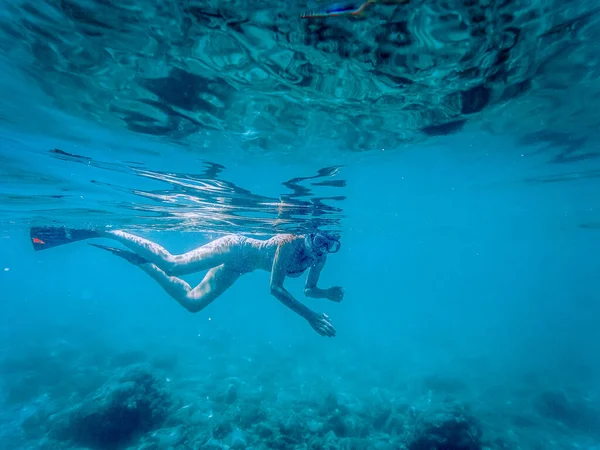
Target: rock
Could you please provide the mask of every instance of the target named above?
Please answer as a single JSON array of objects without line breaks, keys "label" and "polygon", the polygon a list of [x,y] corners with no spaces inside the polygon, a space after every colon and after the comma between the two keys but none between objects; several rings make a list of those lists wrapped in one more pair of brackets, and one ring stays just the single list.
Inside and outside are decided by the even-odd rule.
[{"label": "rock", "polygon": [[140,434],[150,431],[160,426],[166,418],[172,403],[163,381],[153,375],[147,366],[133,366],[107,382],[99,389],[87,397],[79,404],[53,418],[51,434],[58,439],[72,441],[78,444],[95,448],[113,448],[127,443]]},{"label": "rock", "polygon": [[230,384],[228,387],[226,392],[224,401],[228,404],[232,404],[236,402],[238,398],[238,386],[235,384]]},{"label": "rock", "polygon": [[373,420],[373,427],[377,430],[383,430],[387,429],[387,427],[392,418],[393,411],[391,407],[385,407],[387,408],[382,408],[375,413]]},{"label": "rock", "polygon": [[232,424],[228,421],[222,421],[215,426],[212,431],[212,434],[214,438],[220,440],[224,439],[231,433],[233,429]]},{"label": "rock", "polygon": [[322,405],[322,412],[327,413],[331,413],[338,409],[338,401],[337,397],[335,393],[329,393],[325,398]]},{"label": "rock", "polygon": [[399,448],[388,442],[381,441],[377,441],[374,443],[370,444],[370,448],[374,450],[393,450]]},{"label": "rock", "polygon": [[212,411],[197,405],[189,404],[178,409],[169,419],[173,424],[184,423],[191,425],[209,427],[212,420]]},{"label": "rock", "polygon": [[161,450],[161,448],[159,448],[159,444],[156,442],[145,442],[145,443],[131,447],[130,446],[128,450]]},{"label": "rock", "polygon": [[600,420],[598,420],[598,411],[591,408],[579,398],[571,398],[563,391],[546,391],[537,397],[534,405],[538,413],[544,417],[561,422],[571,428],[584,431],[600,429]]},{"label": "rock", "polygon": [[460,408],[455,408],[452,410],[439,412],[428,416],[420,421],[417,425],[414,436],[408,446],[408,450],[444,450],[448,449],[459,450],[482,450],[482,444],[481,439],[482,433],[477,421]]},{"label": "rock", "polygon": [[289,440],[299,445],[304,439],[304,424],[294,415],[292,415],[285,420],[286,421],[281,422],[279,427],[281,433],[285,435]]},{"label": "rock", "polygon": [[256,435],[260,437],[261,439],[265,439],[273,437],[276,433],[274,429],[270,427],[265,424],[262,423],[257,425],[254,429]]},{"label": "rock", "polygon": [[324,440],[327,442],[333,442],[337,440],[338,438],[334,431],[329,431],[329,433],[328,431],[324,437]]},{"label": "rock", "polygon": [[260,423],[268,419],[268,414],[265,410],[260,404],[245,403],[241,405],[240,410],[236,415],[236,422],[243,428],[248,428],[252,426]]},{"label": "rock", "polygon": [[336,436],[343,437],[348,437],[353,436],[357,434],[356,424],[353,418],[347,415],[338,413],[330,417],[326,424],[326,428],[334,432]]},{"label": "rock", "polygon": [[232,449],[237,450],[242,450],[246,448],[246,441],[244,433],[238,427],[231,432],[225,441]]},{"label": "rock", "polygon": [[223,450],[228,448],[221,440],[213,438],[210,438],[206,443],[199,447],[200,449],[205,450]]},{"label": "rock", "polygon": [[183,428],[182,425],[168,428],[164,428],[154,431],[151,435],[152,440],[156,442],[162,447],[170,447],[175,446],[182,441],[184,436]]},{"label": "rock", "polygon": [[319,422],[313,419],[314,420],[310,420],[307,424],[307,428],[309,432],[313,434],[317,434],[321,432],[323,428],[323,425]]}]

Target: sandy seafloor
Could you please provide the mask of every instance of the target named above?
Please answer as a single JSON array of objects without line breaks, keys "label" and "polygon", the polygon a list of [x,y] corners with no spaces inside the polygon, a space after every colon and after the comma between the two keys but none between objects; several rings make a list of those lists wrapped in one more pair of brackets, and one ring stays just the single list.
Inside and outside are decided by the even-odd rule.
[{"label": "sandy seafloor", "polygon": [[394,356],[369,351],[368,347],[352,350],[320,351],[301,343],[280,347],[277,343],[240,341],[223,330],[198,339],[188,346],[161,345],[159,340],[123,350],[124,345],[108,345],[87,332],[61,330],[60,334],[29,337],[14,335],[4,344],[0,360],[2,401],[0,437],[3,449],[144,449],[148,450],[187,449],[413,449],[600,449],[600,412],[597,407],[600,393],[583,389],[594,375],[581,370],[581,385],[546,386],[539,374],[508,374],[492,361],[481,359],[455,361],[451,369],[413,371]]}]

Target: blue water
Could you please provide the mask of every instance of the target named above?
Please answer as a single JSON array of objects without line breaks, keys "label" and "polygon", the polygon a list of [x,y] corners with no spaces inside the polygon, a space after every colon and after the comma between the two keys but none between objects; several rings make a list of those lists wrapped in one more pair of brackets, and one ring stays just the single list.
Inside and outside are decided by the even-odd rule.
[{"label": "blue water", "polygon": [[[600,91],[596,65],[597,10],[581,2],[520,2],[493,6],[451,2],[371,5],[365,17],[308,22],[299,15],[323,5],[297,1],[289,5],[201,2],[22,1],[1,3],[0,62],[0,443],[1,449],[288,450],[381,449],[438,450],[515,449],[600,449],[600,283],[600,216],[596,110],[590,106]],[[193,315],[180,306],[146,274],[123,259],[80,242],[35,252],[28,233],[32,226],[127,230],[181,254],[231,232],[264,240],[277,233],[300,233],[317,228],[341,232],[341,251],[329,257],[318,285],[345,287],[342,303],[304,297],[304,277],[286,280],[285,287],[312,310],[328,315],[338,334],[325,339],[270,294],[268,272],[247,273],[204,311]],[[205,273],[183,277],[194,287]],[[508,46],[505,33],[520,37]]]}]

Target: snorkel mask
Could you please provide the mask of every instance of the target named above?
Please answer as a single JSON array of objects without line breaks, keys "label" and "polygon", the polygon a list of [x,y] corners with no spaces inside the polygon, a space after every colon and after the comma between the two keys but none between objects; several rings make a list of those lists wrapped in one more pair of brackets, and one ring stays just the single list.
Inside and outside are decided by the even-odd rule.
[{"label": "snorkel mask", "polygon": [[341,246],[338,235],[336,234],[325,232],[320,231],[309,235],[310,244],[315,251],[320,254],[329,253],[337,253]]}]

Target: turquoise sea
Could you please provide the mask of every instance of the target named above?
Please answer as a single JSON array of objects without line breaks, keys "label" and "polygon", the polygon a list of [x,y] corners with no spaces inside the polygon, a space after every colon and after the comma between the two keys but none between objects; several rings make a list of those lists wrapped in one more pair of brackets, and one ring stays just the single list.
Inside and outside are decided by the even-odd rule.
[{"label": "turquoise sea", "polygon": [[[0,0],[0,449],[15,450],[596,450],[600,449],[600,51],[600,2],[577,0],[392,0],[335,4],[310,0]],[[126,248],[108,239],[85,239],[40,251],[35,227],[54,227],[68,234],[124,230],[162,245],[173,254],[185,253],[231,233],[261,240],[280,234],[305,235],[322,229],[340,234],[340,251],[328,256],[318,287],[343,286],[342,302],[305,296],[305,276],[285,279],[285,288],[311,311],[329,316],[336,337],[324,337],[271,293],[269,271],[246,273],[209,306],[194,315],[184,309],[141,269],[89,243]],[[203,280],[204,271],[181,276],[193,287]]]}]

